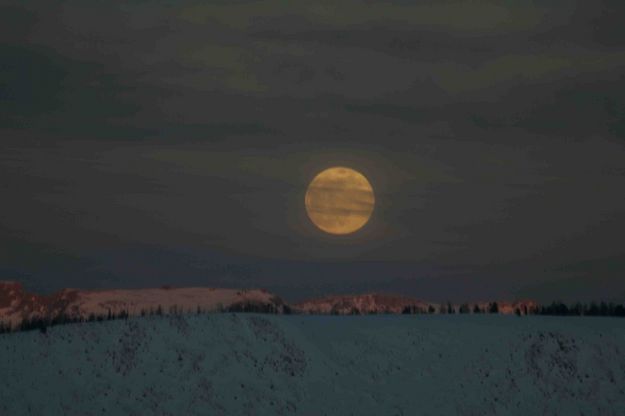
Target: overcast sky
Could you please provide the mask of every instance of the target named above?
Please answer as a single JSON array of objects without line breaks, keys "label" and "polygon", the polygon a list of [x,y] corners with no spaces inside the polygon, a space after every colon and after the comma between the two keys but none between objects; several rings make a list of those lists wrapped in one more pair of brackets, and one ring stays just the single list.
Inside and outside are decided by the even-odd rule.
[{"label": "overcast sky", "polygon": [[[211,2],[48,1],[0,2],[0,279],[22,281],[30,290],[51,291],[67,286],[84,288],[174,286],[264,287],[292,301],[331,293],[396,292],[431,300],[469,300],[529,297],[540,299],[625,299],[625,1],[604,1],[341,1],[309,2],[216,0]],[[365,174],[376,191],[376,207],[371,221],[357,234],[340,237],[325,235],[307,220],[303,202],[307,184],[322,168],[346,165]]]}]

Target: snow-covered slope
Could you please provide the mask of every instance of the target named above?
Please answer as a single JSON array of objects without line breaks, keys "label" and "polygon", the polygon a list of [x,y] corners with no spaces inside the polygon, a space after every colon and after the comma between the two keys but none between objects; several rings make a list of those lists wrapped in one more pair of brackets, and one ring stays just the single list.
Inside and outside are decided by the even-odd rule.
[{"label": "snow-covered slope", "polygon": [[0,415],[88,416],[93,415],[338,415],[609,415],[625,415],[625,325],[621,318],[520,317],[496,315],[411,315],[333,316],[234,314],[184,315],[141,317],[124,320],[74,324],[49,328],[46,334],[35,331],[0,335]]},{"label": "snow-covered slope", "polygon": [[20,284],[15,282],[0,282],[0,321],[15,326],[24,320],[34,317],[52,318],[61,315],[71,318],[87,319],[91,314],[105,316],[110,312],[114,315],[124,311],[133,316],[161,310],[164,315],[173,312],[196,312],[198,308],[202,311],[212,311],[231,308],[240,305],[253,305],[263,310],[281,312],[285,306],[280,298],[266,291],[257,289],[249,290],[202,288],[169,288],[87,291],[89,290],[65,289],[52,295],[44,296],[25,292]]}]

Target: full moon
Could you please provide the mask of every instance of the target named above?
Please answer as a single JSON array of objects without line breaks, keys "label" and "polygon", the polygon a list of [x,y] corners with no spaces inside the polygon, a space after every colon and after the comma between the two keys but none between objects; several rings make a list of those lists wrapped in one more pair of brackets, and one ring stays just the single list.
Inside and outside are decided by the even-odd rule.
[{"label": "full moon", "polygon": [[305,207],[310,220],[320,229],[331,234],[341,235],[353,233],[363,227],[369,220],[374,208],[375,200],[372,187],[366,177],[357,171],[346,167],[333,167],[323,171],[316,175],[308,187],[305,197]]}]

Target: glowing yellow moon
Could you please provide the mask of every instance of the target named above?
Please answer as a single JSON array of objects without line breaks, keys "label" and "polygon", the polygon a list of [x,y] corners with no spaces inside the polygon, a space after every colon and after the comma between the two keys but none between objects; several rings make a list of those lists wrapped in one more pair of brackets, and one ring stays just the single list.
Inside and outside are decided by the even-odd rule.
[{"label": "glowing yellow moon", "polygon": [[373,190],[371,185],[364,175],[352,169],[345,167],[332,167],[321,172],[314,178],[308,187],[305,197],[305,206],[310,220],[319,228],[327,233],[340,235],[353,233],[363,227],[369,220],[373,211],[375,202]]}]

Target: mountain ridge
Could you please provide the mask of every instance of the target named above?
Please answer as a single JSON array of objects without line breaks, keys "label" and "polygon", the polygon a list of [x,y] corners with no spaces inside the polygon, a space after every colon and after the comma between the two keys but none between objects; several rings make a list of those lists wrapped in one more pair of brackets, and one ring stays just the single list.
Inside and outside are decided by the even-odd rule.
[{"label": "mountain ridge", "polygon": [[250,311],[284,313],[288,307],[279,297],[262,289],[234,289],[199,287],[176,288],[168,286],[157,288],[132,289],[88,290],[67,288],[49,295],[40,295],[27,292],[19,282],[11,281],[0,281],[0,323],[13,328],[28,320],[41,319],[49,321],[60,318],[67,320],[87,320],[95,317],[124,315],[133,316],[155,313],[161,314],[207,312],[226,310],[235,311]]},{"label": "mountain ridge", "polygon": [[[25,291],[21,283],[14,281],[0,281],[0,324],[13,328],[28,320],[38,319],[49,321],[60,318],[75,321],[122,315],[133,316],[157,313],[164,314],[225,311],[314,314],[331,314],[338,315],[361,314],[467,313],[480,312],[495,312],[503,314],[529,314],[538,306],[534,301],[504,301],[457,304],[429,302],[408,296],[379,292],[355,294],[329,295],[292,304],[288,304],[278,296],[264,289],[244,289],[197,287],[180,287],[164,286],[157,288],[87,290],[72,288],[66,288],[49,295],[40,295]],[[492,310],[494,303],[497,310]]]}]

